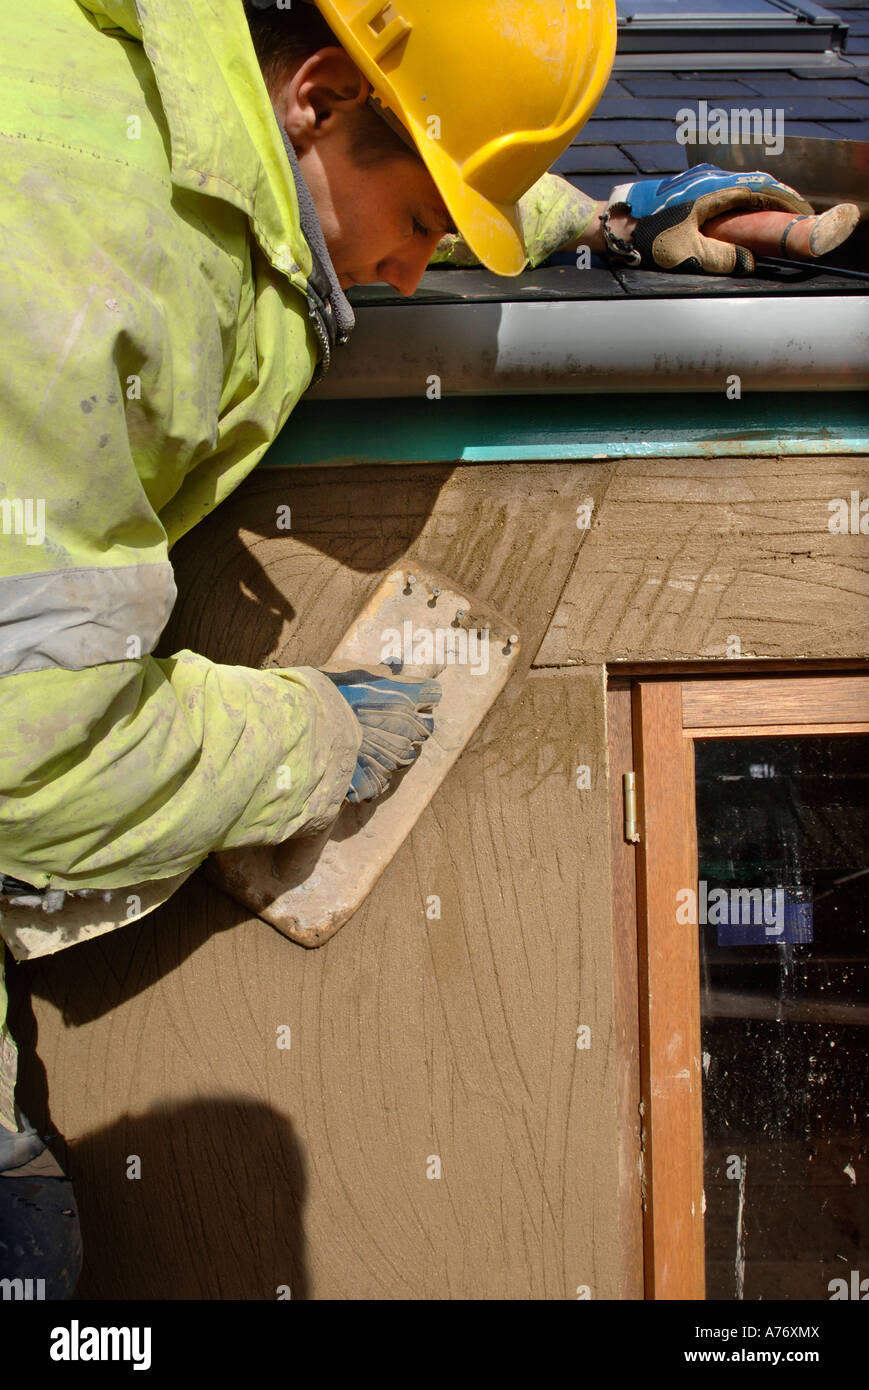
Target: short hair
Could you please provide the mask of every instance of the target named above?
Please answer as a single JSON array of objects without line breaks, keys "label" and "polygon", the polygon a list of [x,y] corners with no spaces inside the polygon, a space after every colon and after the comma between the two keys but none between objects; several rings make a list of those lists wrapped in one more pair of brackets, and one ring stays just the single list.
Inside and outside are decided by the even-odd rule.
[{"label": "short hair", "polygon": [[[294,4],[285,10],[273,5],[266,9],[255,8],[248,0],[244,0],[244,8],[254,48],[267,89],[271,92],[288,72],[292,72],[308,58],[323,48],[341,46],[339,41],[314,3]],[[350,135],[350,155],[360,167],[367,168],[400,158],[421,158],[369,105],[364,105],[352,125]]]}]

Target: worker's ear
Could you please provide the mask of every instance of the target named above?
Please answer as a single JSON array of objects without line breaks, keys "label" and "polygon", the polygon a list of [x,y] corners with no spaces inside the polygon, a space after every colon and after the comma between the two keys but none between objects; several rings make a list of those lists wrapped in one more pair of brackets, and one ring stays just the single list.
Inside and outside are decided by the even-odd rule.
[{"label": "worker's ear", "polygon": [[348,112],[364,104],[370,93],[370,84],[341,47],[329,47],[312,54],[294,73],[278,84],[272,95],[277,114],[298,155],[305,153],[316,140],[331,132]]}]

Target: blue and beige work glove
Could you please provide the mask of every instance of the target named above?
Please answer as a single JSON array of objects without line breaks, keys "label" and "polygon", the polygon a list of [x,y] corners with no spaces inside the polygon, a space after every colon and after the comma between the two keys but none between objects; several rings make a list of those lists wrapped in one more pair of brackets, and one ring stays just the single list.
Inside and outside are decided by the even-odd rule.
[{"label": "blue and beige work glove", "polygon": [[[634,266],[664,271],[745,275],[753,273],[756,259],[750,250],[703,235],[703,224],[727,212],[791,211],[795,216],[812,214],[813,208],[796,191],[763,172],[737,173],[725,171],[708,163],[679,174],[615,187],[600,222],[608,248],[613,255]],[[625,214],[638,221],[629,239],[615,237],[609,225],[609,217]]]},{"label": "blue and beige work glove", "polygon": [[431,711],[441,698],[441,685],[436,681],[410,682],[381,677],[364,669],[337,673],[325,672],[354,711],[363,731],[362,742],[346,799],[354,803],[371,800],[383,794],[397,770],[412,763],[418,755],[420,747],[433,731],[434,721]]}]

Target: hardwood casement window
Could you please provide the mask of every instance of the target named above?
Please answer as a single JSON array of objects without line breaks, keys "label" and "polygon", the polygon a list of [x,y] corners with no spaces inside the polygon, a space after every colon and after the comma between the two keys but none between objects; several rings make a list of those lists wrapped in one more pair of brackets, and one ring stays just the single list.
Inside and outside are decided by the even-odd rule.
[{"label": "hardwood casement window", "polygon": [[[611,684],[609,706],[614,822],[614,881],[623,1141],[622,1170],[630,1175],[631,1105],[639,1097],[642,1177],[624,1182],[625,1209],[641,1200],[645,1297],[659,1299],[820,1299],[856,1297],[869,1274],[866,1029],[869,1024],[869,915],[866,908],[869,811],[869,675],[820,673],[808,675],[616,678]],[[615,812],[626,771],[634,771],[638,841],[631,845]],[[632,925],[636,967],[626,965]],[[634,1044],[629,1021],[634,1006],[638,1022]]]}]

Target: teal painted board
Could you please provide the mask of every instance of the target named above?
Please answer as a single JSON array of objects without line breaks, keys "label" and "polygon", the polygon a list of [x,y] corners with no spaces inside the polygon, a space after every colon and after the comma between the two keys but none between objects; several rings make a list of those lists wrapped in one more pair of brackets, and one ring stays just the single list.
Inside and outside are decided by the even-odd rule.
[{"label": "teal painted board", "polygon": [[610,396],[597,400],[582,396],[485,397],[469,399],[302,402],[260,465],[269,467],[416,462],[473,462],[630,457],[752,456],[869,453],[869,404],[862,393],[805,394],[786,392],[747,396],[731,402],[722,394]]}]

